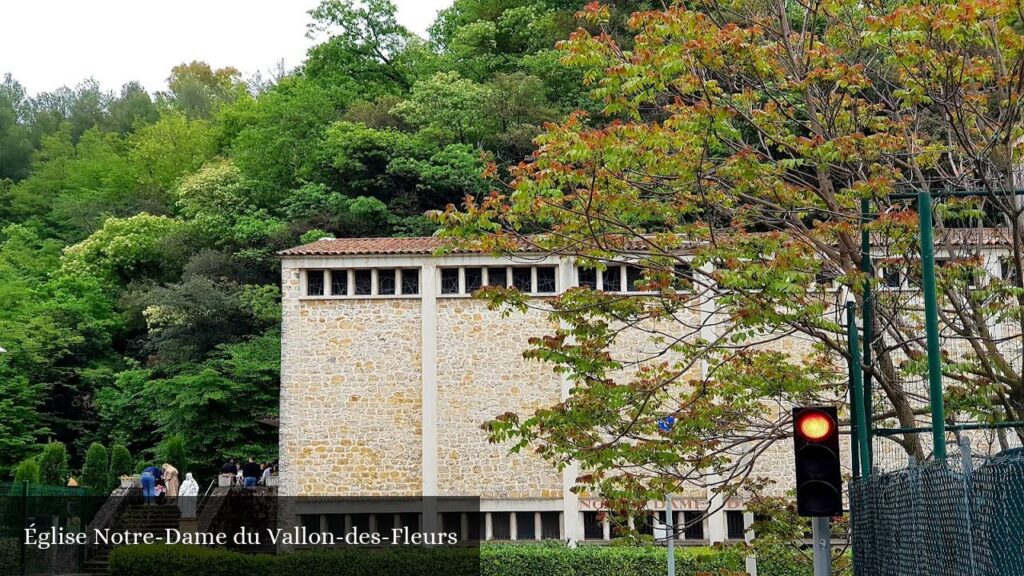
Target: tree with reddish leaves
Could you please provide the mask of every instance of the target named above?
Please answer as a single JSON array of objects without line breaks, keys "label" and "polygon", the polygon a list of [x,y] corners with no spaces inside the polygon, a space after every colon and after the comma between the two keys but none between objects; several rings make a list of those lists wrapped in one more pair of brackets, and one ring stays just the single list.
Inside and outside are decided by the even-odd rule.
[{"label": "tree with reddish leaves", "polygon": [[[605,115],[575,114],[541,134],[534,157],[516,168],[506,186],[437,215],[454,243],[472,243],[499,254],[529,250],[574,258],[581,270],[605,271],[626,261],[632,268],[630,296],[581,286],[543,303],[503,289],[484,289],[495,306],[544,306],[561,325],[552,335],[534,340],[528,356],[550,363],[573,383],[566,401],[528,414],[505,414],[486,424],[492,439],[535,450],[557,466],[579,465],[577,491],[601,493],[614,506],[628,507],[693,485],[724,494],[761,492],[770,481],[757,472],[757,461],[789,430],[785,407],[795,403],[838,402],[846,397],[848,352],[842,305],[849,297],[863,308],[865,287],[872,288],[873,362],[864,368],[875,384],[874,425],[913,427],[927,411],[925,353],[916,206],[902,198],[919,191],[972,190],[979,197],[944,200],[936,207],[939,304],[948,417],[1016,421],[1024,412],[1022,247],[1024,203],[1005,191],[1019,188],[1024,82],[1024,23],[1015,3],[998,0],[949,2],[747,1],[705,0],[632,15],[629,47],[602,31],[611,10],[594,1],[579,14],[589,24],[560,45],[563,61],[579,68]],[[931,450],[917,434],[892,436],[902,450],[922,461]],[[861,234],[870,232],[874,274],[862,271]],[[672,415],[679,424],[666,431],[657,422]],[[868,201],[871,217],[862,219],[861,200]],[[623,347],[639,334],[643,346]]]}]

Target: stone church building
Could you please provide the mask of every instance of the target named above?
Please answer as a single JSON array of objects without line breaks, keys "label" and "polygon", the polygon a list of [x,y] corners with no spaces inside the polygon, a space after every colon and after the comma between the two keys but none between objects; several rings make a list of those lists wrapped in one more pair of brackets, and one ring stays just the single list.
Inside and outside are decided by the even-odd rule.
[{"label": "stone church building", "polygon": [[[496,540],[572,539],[601,541],[610,538],[609,524],[600,520],[598,499],[581,497],[569,492],[578,469],[559,472],[529,451],[510,455],[508,446],[490,444],[480,424],[506,411],[525,413],[557,403],[568,393],[568,382],[546,364],[521,357],[530,337],[548,334],[555,327],[541,310],[504,316],[470,294],[483,285],[510,285],[538,297],[555,294],[580,281],[576,267],[566,258],[524,255],[510,260],[472,252],[433,256],[443,241],[433,238],[384,238],[376,239],[326,239],[282,252],[283,326],[280,426],[281,495],[305,496],[479,496],[484,519],[481,536]],[[742,540],[749,521],[739,501],[717,502],[719,510],[699,525],[691,526],[680,538],[697,543]],[[708,495],[697,491],[675,497],[672,504],[679,523],[698,517],[708,505]],[[605,290],[623,291],[631,279],[624,265],[595,276]],[[783,480],[792,474],[782,450],[778,471]],[[660,510],[664,504],[652,502],[651,509]]]},{"label": "stone church building", "polygon": [[[612,266],[600,273],[578,269],[569,258],[524,254],[510,260],[467,251],[433,256],[443,241],[435,238],[381,238],[377,239],[326,239],[282,252],[283,327],[280,420],[281,495],[289,496],[480,496],[482,517],[479,537],[496,540],[567,539],[598,542],[610,538],[608,522],[600,520],[598,499],[578,496],[569,491],[578,472],[571,467],[560,473],[529,451],[511,455],[506,445],[489,444],[480,424],[508,411],[522,414],[557,403],[568,394],[569,382],[544,363],[522,358],[529,337],[550,334],[555,327],[541,310],[504,315],[470,294],[485,285],[513,286],[539,298],[582,284],[627,294],[635,272],[629,265]],[[691,522],[710,506],[718,510],[680,535],[685,544],[742,540],[752,519],[739,500],[715,501],[716,496],[696,490],[673,499],[676,523]],[[758,472],[776,479],[780,495],[791,486],[793,471],[791,449],[779,442],[762,459]],[[780,344],[796,355],[807,342],[788,341]],[[663,503],[651,502],[652,514],[662,514]],[[656,518],[643,526],[657,532]]]}]

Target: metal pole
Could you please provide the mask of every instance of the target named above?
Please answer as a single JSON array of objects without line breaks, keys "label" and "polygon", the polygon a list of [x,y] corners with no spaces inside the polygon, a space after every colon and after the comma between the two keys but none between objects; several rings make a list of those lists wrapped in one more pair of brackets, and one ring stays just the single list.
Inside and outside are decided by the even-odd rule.
[{"label": "metal pole", "polygon": [[[852,444],[858,448],[856,450],[860,457],[860,474],[866,478],[872,474],[868,437],[868,424],[866,420],[866,404],[863,399],[864,394],[863,385],[860,379],[861,373],[854,365],[851,371],[851,391],[853,398],[853,420],[859,432]],[[858,340],[858,334],[855,313],[855,305],[852,301],[847,306],[847,313],[849,352],[852,363],[859,359]]]},{"label": "metal pole", "polygon": [[853,302],[848,302],[846,306],[847,312],[847,324],[848,350],[850,357],[848,363],[849,390],[851,449],[851,468],[853,477],[861,477],[861,472],[859,450],[859,428],[856,417],[857,408],[860,400],[856,394],[853,385],[855,378],[854,374],[857,370],[858,355],[853,341],[856,337],[856,329],[850,312],[853,307]]},{"label": "metal pole", "polygon": [[928,359],[928,370],[933,438],[933,452],[936,459],[945,460],[946,456],[944,411],[939,336],[933,236],[932,232],[931,195],[926,190],[918,193],[918,207],[919,215],[923,295],[924,301]]},{"label": "metal pole", "polygon": [[973,471],[972,448],[969,435],[964,434],[959,438],[961,461],[963,470],[964,492],[964,511],[966,522],[966,529],[964,533],[968,541],[967,545],[970,564],[970,576],[975,576],[977,572],[975,558],[975,552],[973,536],[972,502],[973,478]]},{"label": "metal pole", "polygon": [[860,205],[862,222],[861,235],[861,271],[865,274],[862,315],[864,323],[863,378],[863,403],[865,408],[866,426],[863,433],[866,435],[869,467],[862,471],[865,475],[869,474],[873,463],[872,444],[872,430],[871,430],[873,407],[872,377],[870,369],[872,364],[873,320],[873,305],[872,278],[874,274],[871,256],[870,236],[868,225],[870,220],[869,207],[869,199],[863,198]]},{"label": "metal pole", "polygon": [[26,576],[26,531],[29,526],[29,480],[23,481],[23,526],[20,551],[20,576]]},{"label": "metal pole", "polygon": [[830,517],[811,517],[812,527],[812,535],[814,543],[813,572],[814,576],[832,576],[831,563],[830,522]]},{"label": "metal pole", "polygon": [[667,572],[668,576],[676,576],[674,548],[674,543],[676,535],[674,514],[672,504],[672,496],[670,494],[666,496],[666,531],[668,539],[667,544]]}]

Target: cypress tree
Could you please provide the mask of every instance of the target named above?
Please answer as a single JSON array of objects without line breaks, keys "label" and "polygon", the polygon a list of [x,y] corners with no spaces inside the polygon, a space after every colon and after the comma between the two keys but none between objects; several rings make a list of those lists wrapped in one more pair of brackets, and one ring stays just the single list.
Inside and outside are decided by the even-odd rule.
[{"label": "cypress tree", "polygon": [[92,443],[87,451],[84,466],[82,472],[82,485],[93,491],[100,493],[105,492],[109,481],[109,469],[108,454],[106,449],[102,444],[96,443]]},{"label": "cypress tree", "polygon": [[112,490],[119,485],[121,475],[132,475],[132,459],[129,451],[124,445],[116,444],[111,448],[110,467],[110,480],[109,485]]},{"label": "cypress tree", "polygon": [[40,483],[49,485],[62,486],[67,482],[69,473],[68,456],[67,450],[64,444],[60,442],[51,442],[44,447],[43,451],[38,460],[40,472]]}]

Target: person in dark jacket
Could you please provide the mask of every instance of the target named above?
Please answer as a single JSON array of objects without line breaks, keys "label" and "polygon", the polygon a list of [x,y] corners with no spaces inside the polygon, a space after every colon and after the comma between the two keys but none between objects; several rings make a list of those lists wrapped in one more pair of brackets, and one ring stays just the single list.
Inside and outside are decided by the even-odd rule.
[{"label": "person in dark jacket", "polygon": [[247,487],[255,487],[260,477],[262,472],[258,463],[256,463],[254,457],[250,457],[247,463],[243,466],[242,470],[244,486]]}]

